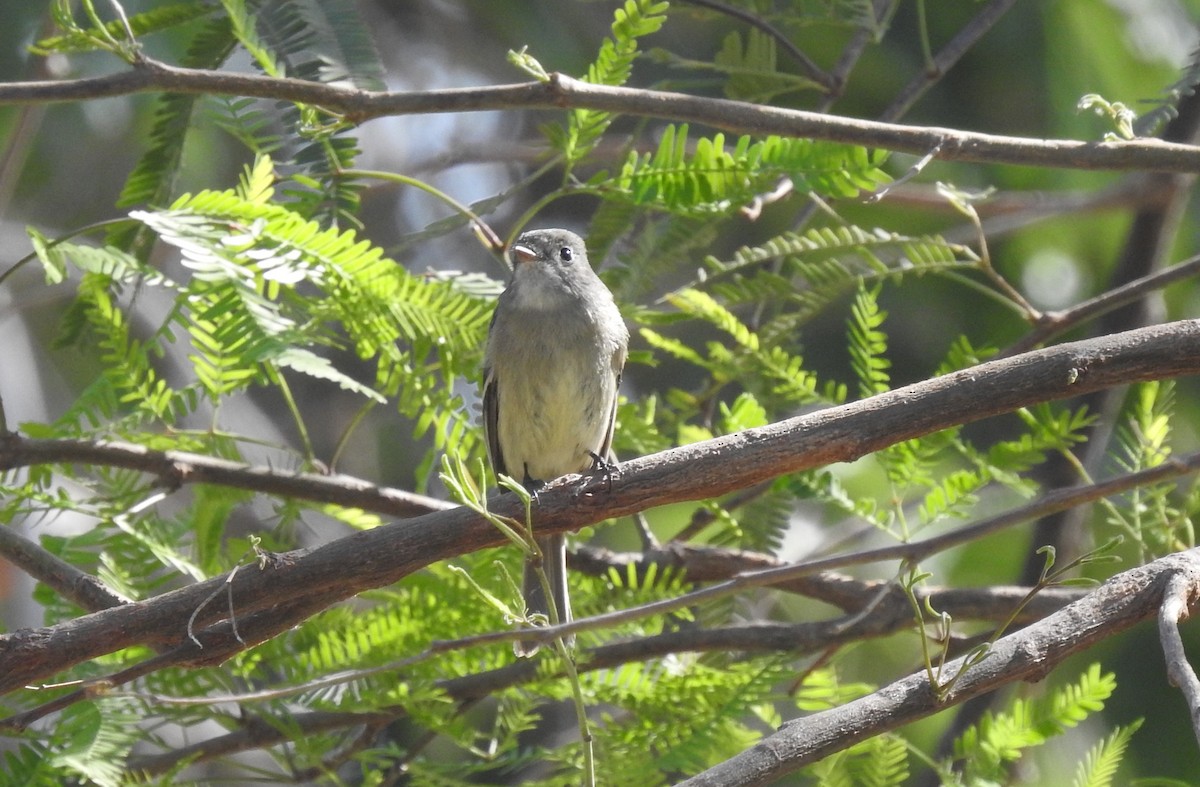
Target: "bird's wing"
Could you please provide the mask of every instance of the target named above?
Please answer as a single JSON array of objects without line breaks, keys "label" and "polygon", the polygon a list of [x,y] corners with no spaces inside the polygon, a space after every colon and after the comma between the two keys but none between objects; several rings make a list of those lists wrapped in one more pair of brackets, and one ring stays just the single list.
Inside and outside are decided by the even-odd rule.
[{"label": "bird's wing", "polygon": [[499,395],[497,381],[490,367],[484,369],[483,410],[484,429],[488,452],[493,471],[497,477],[501,474],[508,474],[499,443],[498,431]]},{"label": "bird's wing", "polygon": [[622,372],[627,354],[627,347],[621,347],[614,353],[612,363],[614,379],[613,397],[609,415],[607,431],[598,454],[606,459],[615,463],[617,458],[611,448],[615,427],[616,412],[619,396],[619,390],[622,378]]}]

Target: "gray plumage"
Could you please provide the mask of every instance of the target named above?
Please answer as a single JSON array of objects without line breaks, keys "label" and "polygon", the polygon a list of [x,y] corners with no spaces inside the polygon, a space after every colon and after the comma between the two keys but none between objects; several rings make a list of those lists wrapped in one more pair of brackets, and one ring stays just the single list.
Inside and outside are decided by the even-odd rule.
[{"label": "gray plumage", "polygon": [[[565,474],[585,472],[610,454],[619,384],[627,351],[628,331],[611,295],[588,263],[584,241],[569,230],[553,229],[524,232],[511,247],[514,269],[510,284],[499,298],[490,328],[485,356],[483,402],[485,432],[493,469],[521,481],[531,489]],[[556,535],[538,538],[560,622],[572,619],[567,593],[564,537]],[[525,603],[530,613],[550,614],[537,574],[527,562],[524,574]],[[517,643],[518,655],[530,655],[538,649],[534,643]]]}]

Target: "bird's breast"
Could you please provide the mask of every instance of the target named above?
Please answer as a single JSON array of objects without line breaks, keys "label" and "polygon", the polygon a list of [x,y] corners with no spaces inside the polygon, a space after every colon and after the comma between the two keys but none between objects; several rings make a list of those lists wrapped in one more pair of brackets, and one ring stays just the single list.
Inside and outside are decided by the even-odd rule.
[{"label": "bird's breast", "polygon": [[592,463],[591,453],[602,453],[616,394],[616,373],[613,368],[613,356],[617,349],[613,337],[608,336],[580,310],[565,312],[554,310],[537,315],[522,315],[519,321],[505,320],[505,332],[493,338],[492,363],[498,395],[497,435],[510,475],[546,481],[562,475],[585,471]]}]

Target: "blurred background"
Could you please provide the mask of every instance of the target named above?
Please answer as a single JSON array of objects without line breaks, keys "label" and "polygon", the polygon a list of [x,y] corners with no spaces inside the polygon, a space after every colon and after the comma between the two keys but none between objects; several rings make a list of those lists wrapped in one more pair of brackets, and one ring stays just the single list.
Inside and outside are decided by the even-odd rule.
[{"label": "blurred background", "polygon": [[[1103,118],[1076,108],[1081,96],[1094,93],[1145,112],[1195,56],[1200,8],[1198,0],[1045,0],[1017,4],[900,118],[901,122],[1026,137],[1099,140],[1113,127]],[[854,222],[912,234],[936,232],[972,245],[976,237],[966,220],[933,192],[938,180],[969,190],[997,189],[994,199],[979,205],[995,267],[1039,309],[1063,308],[1108,289],[1138,208],[1156,205],[1162,192],[1142,175],[934,162],[878,205],[838,203],[834,209]],[[116,204],[125,179],[147,145],[153,94],[44,106],[0,106],[0,271],[31,253],[27,225],[53,238],[123,214]],[[612,24],[614,2],[548,0],[409,0],[353,4],[369,24],[390,91],[421,90],[525,81],[505,55],[526,46],[550,70],[581,76]],[[539,125],[559,118],[554,112],[480,112],[376,119],[357,129],[360,168],[405,173],[471,205],[511,191],[484,218],[503,235],[556,179],[556,172],[528,183],[547,149]],[[45,286],[40,268],[27,265],[0,286],[0,391],[9,425],[52,420],[66,409],[96,372],[96,359],[53,343],[73,291]],[[930,377],[960,333],[979,347],[1005,348],[1029,329],[1016,314],[957,281],[927,276],[882,290],[895,386]],[[1129,759],[1129,772],[1193,780],[1200,764],[1183,698],[1167,684],[1155,633],[1147,626],[1081,657],[1075,668],[1097,660],[1117,673],[1120,688],[1105,713],[1109,726],[1147,716]],[[774,103],[859,118],[878,118],[924,67],[919,31],[924,22],[935,53],[977,15],[983,2],[900,2],[887,32],[867,46],[843,93],[829,108],[814,90],[783,94]],[[502,281],[505,271],[464,226],[438,224],[453,214],[445,205],[416,189],[365,183],[360,230],[411,271],[478,271]],[[680,1],[635,66],[634,85],[722,96],[723,78],[680,67],[680,59],[709,60],[741,21]],[[34,57],[29,44],[48,33],[48,3],[0,0],[0,82],[74,78],[123,69],[111,55]],[[382,483],[410,489],[429,446],[387,408],[375,409],[336,469]],[[186,149],[176,193],[231,186],[251,158],[244,147],[201,110]],[[840,2],[812,0],[802,24],[788,24],[785,2],[756,3],[818,65],[832,67],[855,32]],[[233,400],[221,413],[224,426],[262,438],[250,458],[268,462],[286,455],[270,446],[295,444],[294,427],[271,390]],[[1028,545],[1023,535],[939,561],[940,580],[956,584],[1017,583]],[[804,327],[805,358],[829,379],[852,380],[844,345],[850,295]],[[328,455],[361,401],[331,386],[296,384],[300,405],[325,414],[310,424],[317,456]],[[739,247],[768,239],[795,224],[804,201],[769,205],[759,219],[724,221],[708,253],[724,258]],[[0,621],[7,630],[42,623],[29,580],[0,560]],[[780,555],[793,560],[847,536],[815,510],[798,514]],[[631,364],[625,386],[631,400],[673,386],[687,388],[689,369],[666,361],[658,366]],[[1184,199],[1159,265],[1195,255],[1200,217],[1194,200]],[[1195,380],[1179,383],[1174,440],[1178,452],[1196,448],[1200,409]],[[1200,316],[1200,293],[1190,280],[1151,298],[1152,321]],[[586,231],[596,203],[586,196],[555,202],[532,223]],[[864,673],[882,682],[913,668],[912,653],[861,665]],[[32,535],[77,532],[88,523],[62,518],[18,524]],[[162,34],[146,40],[147,52],[167,62],[179,62],[181,41]],[[1070,758],[1037,764],[1033,783],[1052,784],[1075,765]],[[653,140],[656,123],[626,118],[615,128]],[[840,469],[848,486],[878,482],[869,467]],[[981,443],[1007,432],[999,418],[972,428]],[[917,725],[916,735],[932,742],[947,721],[942,715]],[[312,544],[345,531],[333,523],[301,535]],[[886,166],[898,178],[917,158],[897,153]],[[641,295],[646,305],[679,281],[660,281]],[[636,547],[631,531],[602,536],[615,546]],[[619,244],[598,265],[604,270],[623,264]],[[1098,735],[1098,728],[1076,736],[1081,751]],[[126,0],[130,13],[156,4]],[[678,524],[666,515],[654,525],[668,530]],[[249,59],[233,60],[229,67],[250,70]],[[1200,637],[1191,636],[1190,648],[1200,659]],[[144,302],[147,316],[162,305]]]}]

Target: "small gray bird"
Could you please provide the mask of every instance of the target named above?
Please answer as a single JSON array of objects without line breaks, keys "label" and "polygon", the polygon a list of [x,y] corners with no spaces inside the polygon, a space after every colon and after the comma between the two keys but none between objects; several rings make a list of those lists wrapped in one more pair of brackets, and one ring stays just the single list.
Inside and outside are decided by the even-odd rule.
[{"label": "small gray bird", "polygon": [[[484,364],[483,410],[487,444],[493,470],[521,481],[531,491],[560,476],[606,466],[613,435],[618,389],[627,353],[629,333],[609,291],[589,265],[584,240],[562,228],[523,232],[510,249],[514,267],[511,281],[498,300],[489,331]],[[567,591],[564,536],[537,537],[560,622],[572,619]],[[549,615],[549,608],[535,569],[526,561],[523,586],[527,611]],[[518,655],[532,655],[538,649],[536,643],[521,642],[513,646]]]}]

